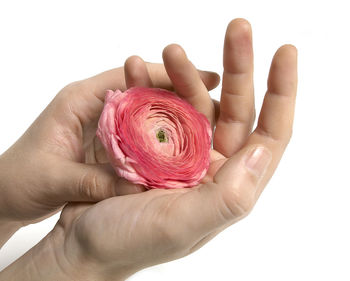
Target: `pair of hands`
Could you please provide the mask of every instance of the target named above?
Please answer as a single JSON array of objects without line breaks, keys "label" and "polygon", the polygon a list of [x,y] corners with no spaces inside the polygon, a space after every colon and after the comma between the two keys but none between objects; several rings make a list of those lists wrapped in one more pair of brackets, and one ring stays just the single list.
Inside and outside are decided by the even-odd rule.
[{"label": "pair of hands", "polygon": [[[268,88],[260,114],[257,127],[252,131],[255,118],[253,79],[253,57],[251,27],[247,21],[238,19],[231,22],[227,29],[224,46],[224,69],[220,104],[212,101],[207,91],[218,86],[219,78],[215,73],[197,71],[188,59],[180,46],[172,45],[165,48],[163,54],[164,65],[145,63],[138,57],[132,57],[127,60],[124,67],[108,71],[88,79],[70,84],[62,90],[26,132],[0,159],[0,226],[6,232],[2,237],[3,242],[21,226],[42,220],[61,209],[66,202],[59,221],[51,233],[29,252],[1,273],[7,281],[26,273],[27,279],[64,280],[115,280],[124,279],[142,268],[182,257],[196,250],[225,228],[248,214],[275,170],[291,135],[297,83],[296,49],[292,46],[283,46],[276,53],[273,59],[268,80]],[[116,176],[108,163],[104,150],[95,135],[98,119],[103,107],[104,94],[107,89],[125,89],[134,86],[157,87],[171,89],[194,106],[208,118],[215,130],[210,167],[207,175],[199,186],[189,189],[163,190],[146,190],[141,186],[132,184]]]}]

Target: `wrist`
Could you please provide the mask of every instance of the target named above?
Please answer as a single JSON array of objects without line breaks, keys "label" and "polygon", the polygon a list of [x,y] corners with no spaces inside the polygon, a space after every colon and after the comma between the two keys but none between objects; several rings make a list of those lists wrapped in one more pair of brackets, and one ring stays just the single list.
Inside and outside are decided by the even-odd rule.
[{"label": "wrist", "polygon": [[24,255],[2,271],[0,274],[0,280],[6,280],[10,281],[25,280],[29,281],[40,280],[54,281],[58,280],[63,281],[69,281],[74,280],[78,281],[82,280],[91,281],[97,281],[101,280],[89,275],[87,271],[78,265],[69,264],[68,260],[65,258],[64,247],[64,236],[54,229],[53,231],[49,233],[46,237]]},{"label": "wrist", "polygon": [[80,255],[82,251],[77,244],[70,243],[65,237],[66,233],[62,230],[56,228],[35,246],[24,255],[6,268],[0,274],[0,280],[14,281],[21,280],[33,281],[38,280],[54,281],[58,280],[63,281],[101,281],[110,280],[119,281],[124,280],[130,275],[119,274],[108,270],[97,263]]},{"label": "wrist", "polygon": [[53,233],[50,233],[35,246],[13,263],[3,270],[0,274],[0,280],[6,280],[10,281],[25,280],[31,281],[32,280],[60,280],[64,281],[69,279],[62,270],[60,264],[56,260],[55,249],[58,245],[59,240],[52,244],[52,242],[55,238]]}]

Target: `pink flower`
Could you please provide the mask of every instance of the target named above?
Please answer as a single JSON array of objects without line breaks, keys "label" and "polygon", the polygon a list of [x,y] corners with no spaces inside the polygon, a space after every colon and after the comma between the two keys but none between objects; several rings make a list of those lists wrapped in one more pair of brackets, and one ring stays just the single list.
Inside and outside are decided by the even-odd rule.
[{"label": "pink flower", "polygon": [[132,182],[144,185],[149,188],[178,188],[196,186],[205,175],[209,167],[209,154],[211,146],[211,137],[212,133],[209,122],[205,116],[195,110],[193,106],[178,97],[174,93],[163,89],[147,88],[132,88],[124,92],[107,90],[104,108],[98,124],[97,135],[106,149],[111,164],[119,176],[123,177]]}]

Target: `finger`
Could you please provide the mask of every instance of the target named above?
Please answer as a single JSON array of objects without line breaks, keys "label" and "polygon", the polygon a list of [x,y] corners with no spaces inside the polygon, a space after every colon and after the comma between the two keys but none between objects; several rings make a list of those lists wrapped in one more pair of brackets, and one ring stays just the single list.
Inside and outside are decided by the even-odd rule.
[{"label": "finger", "polygon": [[196,69],[188,59],[183,49],[179,45],[173,44],[166,47],[163,52],[163,57],[164,65],[178,95],[186,100],[196,108],[200,112],[204,114],[213,126],[215,118],[215,109],[207,89]]},{"label": "finger", "polygon": [[138,193],[145,191],[143,186],[131,183],[122,178],[118,177],[112,167],[108,164],[86,164],[70,162],[67,162],[59,167],[59,171],[56,171],[55,174],[58,178],[56,182],[60,184],[57,190],[57,196],[63,196],[62,200],[65,202],[97,202],[112,197],[122,195]]},{"label": "finger", "polygon": [[191,252],[195,251],[206,243],[227,227],[249,214],[257,200],[256,194],[259,188],[259,184],[271,161],[271,153],[263,147],[254,146],[245,148],[232,158],[225,163],[217,174],[214,179],[216,189],[212,188],[207,192],[211,192],[215,195],[206,195],[215,198],[219,198],[213,205],[217,207],[211,219],[211,223],[206,222],[202,223],[201,236],[191,248]]},{"label": "finger", "polygon": [[152,87],[153,85],[147,69],[146,64],[140,57],[136,56],[130,56],[126,61],[124,65],[124,69],[126,85],[127,88],[136,87]]},{"label": "finger", "polygon": [[243,19],[235,19],[228,26],[226,33],[224,45],[224,55],[223,62],[224,68],[222,90],[220,104],[220,113],[216,127],[214,138],[214,148],[227,157],[231,156],[242,147],[251,131],[255,116],[254,101],[253,70],[253,62],[252,33],[250,23]]},{"label": "finger", "polygon": [[268,82],[268,89],[266,94],[264,100],[259,118],[257,127],[248,140],[248,144],[262,144],[272,152],[273,160],[264,180],[265,185],[273,174],[291,137],[294,117],[294,112],[297,88],[297,51],[295,47],[291,45],[284,45],[276,53],[272,61]]},{"label": "finger", "polygon": [[[105,94],[108,89],[114,90],[119,89],[122,91],[126,91],[126,87],[124,71],[123,67],[119,67],[121,68],[117,68],[103,72],[97,75],[82,81],[84,83],[86,83],[86,87],[89,88],[92,93],[101,100],[104,100]],[[169,77],[166,72],[163,64],[151,63],[146,63],[147,68],[153,85],[152,87],[168,89],[172,91],[173,87]],[[215,88],[219,82],[219,78],[218,74],[212,72],[202,71],[198,70],[202,79],[208,90]]]},{"label": "finger", "polygon": [[177,214],[184,222],[185,226],[189,233],[193,232],[198,242],[206,236],[239,220],[248,214],[251,210],[256,200],[255,194],[262,178],[271,160],[271,153],[262,147],[258,146],[250,146],[243,149],[238,152],[223,165],[215,176],[213,182],[203,185],[184,194],[178,202],[179,206],[175,206]]},{"label": "finger", "polygon": [[286,144],[291,136],[294,113],[295,102],[297,87],[297,52],[295,47],[291,45],[284,45],[276,53],[272,61],[268,82],[268,89],[266,93],[255,133]]},{"label": "finger", "polygon": [[268,89],[261,112],[257,128],[249,138],[248,143],[232,157],[224,163],[214,177],[213,184],[207,184],[184,195],[188,197],[184,202],[182,218],[186,218],[186,227],[195,231],[199,243],[209,235],[219,229],[229,225],[247,215],[251,210],[262,191],[273,174],[276,168],[291,135],[297,84],[297,53],[294,46],[283,46],[276,53],[272,62],[268,83]]},{"label": "finger", "polygon": [[[79,131],[81,125],[85,128],[96,127],[96,123],[103,109],[103,104],[106,91],[110,89],[114,90],[119,89],[123,91],[126,90],[126,85],[125,81],[124,68],[117,68],[102,73],[90,78],[71,84],[65,88],[55,101],[57,113],[62,119],[61,111],[69,111],[73,113],[74,119],[80,120],[80,125],[76,126]],[[172,84],[162,64],[146,63],[147,69],[153,85],[153,87],[159,88],[172,89]],[[217,79],[218,75],[214,73],[200,71],[202,78],[209,89],[216,87],[218,83]]]},{"label": "finger", "polygon": [[[162,83],[160,83],[156,86],[153,87],[155,87],[162,88],[170,90],[174,90],[173,84],[172,83],[167,73],[164,65],[160,64],[155,67],[157,65],[150,63],[146,63],[147,68],[153,82],[154,81],[162,81]],[[208,71],[198,70],[197,70],[202,80],[206,87],[209,91],[216,88],[219,85],[220,81],[220,77],[217,73]]]}]

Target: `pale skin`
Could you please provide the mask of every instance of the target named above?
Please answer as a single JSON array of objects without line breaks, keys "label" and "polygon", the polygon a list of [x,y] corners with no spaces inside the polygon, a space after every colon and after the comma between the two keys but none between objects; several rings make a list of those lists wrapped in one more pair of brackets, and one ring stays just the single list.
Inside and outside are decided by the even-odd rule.
[{"label": "pale skin", "polygon": [[[191,253],[201,247],[222,230],[246,216],[251,210],[274,172],[291,137],[297,84],[297,52],[294,46],[286,45],[278,49],[272,61],[268,81],[268,86],[257,124],[253,131],[255,115],[253,77],[253,60],[252,37],[250,24],[241,18],[230,23],[227,29],[224,46],[224,68],[221,99],[220,104],[214,103],[207,92],[218,84],[218,77],[213,73],[198,72],[179,45],[170,45],[163,50],[164,69],[162,65],[146,64],[138,57],[132,57],[127,60],[124,68],[116,69],[73,84],[63,89],[17,143],[0,157],[0,219],[2,244],[20,226],[42,219],[57,211],[68,201],[56,226],[42,241],[18,260],[0,273],[0,280],[123,280],[143,268],[182,257]],[[165,190],[161,189],[143,192],[144,188],[117,178],[108,165],[104,151],[94,137],[98,118],[103,106],[103,98],[106,89],[127,88],[134,86],[174,88],[177,94],[192,104],[210,120],[212,126],[216,125],[209,172],[200,185],[190,189]]]}]

